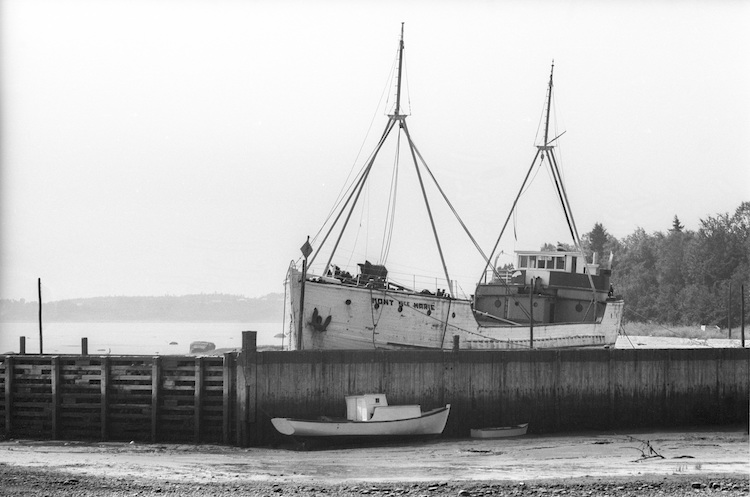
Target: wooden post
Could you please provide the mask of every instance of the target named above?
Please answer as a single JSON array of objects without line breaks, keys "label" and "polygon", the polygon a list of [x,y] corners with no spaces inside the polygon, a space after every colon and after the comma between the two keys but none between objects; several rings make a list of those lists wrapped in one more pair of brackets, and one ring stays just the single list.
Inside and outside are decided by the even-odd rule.
[{"label": "wooden post", "polygon": [[223,389],[222,430],[222,443],[226,444],[230,444],[231,410],[232,404],[231,400],[232,386],[236,364],[233,360],[233,354],[229,353],[225,353],[223,357],[223,380],[222,385]]},{"label": "wooden post", "polygon": [[242,348],[243,352],[257,352],[257,331],[242,331]]},{"label": "wooden post", "polygon": [[158,440],[158,426],[161,384],[162,368],[162,360],[160,356],[153,357],[152,369],[151,402],[151,439],[152,443],[156,443]]},{"label": "wooden post", "polygon": [[194,394],[194,443],[200,443],[201,433],[201,414],[203,383],[203,370],[204,365],[202,357],[195,357],[195,366],[194,379],[195,383]]},{"label": "wooden post", "polygon": [[533,302],[534,280],[532,276],[529,294],[529,316],[530,320],[529,324],[530,330],[530,348],[532,349],[534,348],[533,339],[534,341],[533,330],[534,323],[533,314]]},{"label": "wooden post", "polygon": [[732,290],[731,279],[729,282],[727,308],[728,335],[728,339],[732,339],[732,334],[731,311],[731,288]]},{"label": "wooden post", "polygon": [[38,278],[38,311],[39,333],[39,355],[43,354],[43,335],[42,328],[43,330],[42,323],[42,301],[41,282],[41,278]]},{"label": "wooden post", "polygon": [[256,331],[243,331],[242,340],[243,345],[236,369],[236,435],[237,445],[245,447],[249,444],[248,423],[255,422],[256,369],[257,346],[256,348],[257,335]]},{"label": "wooden post", "polygon": [[100,409],[101,437],[102,441],[107,441],[109,437],[108,412],[108,402],[109,398],[108,391],[108,387],[110,380],[110,359],[107,357],[103,357],[101,365],[100,394]]},{"label": "wooden post", "polygon": [[[247,379],[245,373],[248,366],[248,362],[247,357],[250,353],[243,347],[239,357],[237,367],[235,371],[236,375],[236,390],[235,395],[236,401],[235,408],[236,412],[235,417],[235,444],[242,447],[246,446],[246,426],[245,422],[247,413]],[[244,341],[244,332],[243,334],[243,343]]]},{"label": "wooden post", "polygon": [[458,351],[460,347],[459,343],[460,339],[459,335],[453,335],[453,351],[456,352]]},{"label": "wooden post", "polygon": [[6,356],[5,359],[5,416],[5,424],[6,436],[10,437],[13,432],[12,420],[13,420],[12,414],[13,410],[13,394],[14,372],[14,358],[11,356]]},{"label": "wooden post", "polygon": [[19,342],[20,340],[19,347],[19,351],[20,355],[25,355],[26,353],[26,338],[25,336],[21,336]]},{"label": "wooden post", "polygon": [[81,338],[81,355],[86,356],[88,355],[88,340],[86,337],[82,337],[84,338]]},{"label": "wooden post", "polygon": [[61,396],[61,381],[59,356],[55,356],[51,358],[51,410],[50,414],[51,418],[51,436],[53,440],[59,439],[60,430],[59,427]]},{"label": "wooden post", "polygon": [[741,345],[744,349],[745,345],[745,313],[744,306],[745,300],[744,287],[744,283],[741,287]]}]

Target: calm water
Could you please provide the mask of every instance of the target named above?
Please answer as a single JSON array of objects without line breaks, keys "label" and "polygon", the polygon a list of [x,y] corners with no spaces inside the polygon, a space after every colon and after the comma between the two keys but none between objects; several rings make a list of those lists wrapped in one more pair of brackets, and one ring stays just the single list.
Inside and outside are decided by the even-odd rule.
[{"label": "calm water", "polygon": [[[273,337],[282,332],[282,323],[254,323],[250,324],[236,323],[43,323],[43,353],[48,354],[77,354],[81,352],[81,338],[88,337],[88,350],[90,354],[127,354],[150,355],[188,354],[191,341],[206,341],[213,342],[217,348],[240,348],[242,341],[242,331],[257,331],[257,345],[281,345],[281,339]],[[19,337],[26,336],[26,353],[39,353],[39,328],[37,323],[0,323],[0,354],[10,352],[19,353]]]}]

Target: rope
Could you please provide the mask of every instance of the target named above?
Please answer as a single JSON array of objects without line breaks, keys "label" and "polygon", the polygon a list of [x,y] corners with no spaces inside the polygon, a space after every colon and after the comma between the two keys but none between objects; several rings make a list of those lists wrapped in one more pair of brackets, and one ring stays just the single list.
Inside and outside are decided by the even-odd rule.
[{"label": "rope", "polygon": [[400,153],[401,131],[399,128],[397,138],[397,142],[390,188],[389,195],[387,213],[384,229],[383,239],[381,247],[380,263],[385,265],[390,251],[393,232],[395,224],[396,204],[398,184],[398,171],[400,160]]}]

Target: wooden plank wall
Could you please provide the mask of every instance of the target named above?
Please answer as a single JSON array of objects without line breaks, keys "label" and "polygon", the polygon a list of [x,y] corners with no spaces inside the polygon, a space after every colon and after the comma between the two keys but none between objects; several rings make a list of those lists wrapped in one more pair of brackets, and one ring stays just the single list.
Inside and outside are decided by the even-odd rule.
[{"label": "wooden plank wall", "polygon": [[467,437],[471,428],[510,425],[529,421],[531,433],[549,433],[585,430],[611,430],[747,423],[750,386],[750,349],[618,350],[579,350],[488,351],[315,351],[250,353],[244,356],[245,366],[254,380],[246,386],[247,396],[246,431],[241,438],[248,445],[272,443],[282,440],[269,422],[272,417],[314,418],[320,415],[345,417],[344,395],[384,392],[390,404],[421,404],[424,410],[450,403],[452,407],[444,436]]},{"label": "wooden plank wall", "polygon": [[251,350],[219,357],[160,356],[48,356],[26,355],[0,356],[0,434],[17,438],[232,443],[243,446],[275,443],[284,440],[269,423],[272,417],[314,418],[320,415],[345,416],[345,395],[378,392],[386,393],[391,404],[421,404],[425,410],[450,403],[452,408],[444,436],[465,438],[471,428],[530,422],[531,433],[550,433],[583,430],[612,430],[748,423],[750,380],[750,349],[499,351],[343,351],[256,352]]},{"label": "wooden plank wall", "polygon": [[230,442],[234,434],[234,382],[236,356],[228,354],[223,357],[141,356],[0,356],[0,432],[15,438],[49,438],[53,439],[200,442]]}]

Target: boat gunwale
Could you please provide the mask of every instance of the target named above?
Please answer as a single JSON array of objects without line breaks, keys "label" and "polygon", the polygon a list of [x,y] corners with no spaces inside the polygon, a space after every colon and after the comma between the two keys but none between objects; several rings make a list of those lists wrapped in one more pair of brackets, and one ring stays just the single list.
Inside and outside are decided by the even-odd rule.
[{"label": "boat gunwale", "polygon": [[334,419],[313,419],[291,418],[271,418],[274,419],[284,419],[288,421],[305,422],[319,424],[366,424],[370,425],[419,420],[434,416],[450,409],[450,404],[424,412],[418,417],[388,420],[366,421],[352,420],[340,418]]}]

